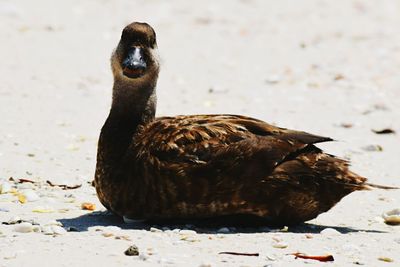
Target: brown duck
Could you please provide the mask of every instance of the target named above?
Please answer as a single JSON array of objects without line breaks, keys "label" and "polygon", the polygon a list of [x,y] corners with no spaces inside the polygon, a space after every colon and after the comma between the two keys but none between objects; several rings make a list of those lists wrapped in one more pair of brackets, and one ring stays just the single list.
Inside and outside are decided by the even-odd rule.
[{"label": "brown duck", "polygon": [[322,152],[315,144],[333,140],[328,137],[322,137],[303,132],[276,127],[257,119],[235,115],[198,115],[155,118],[156,104],[156,87],[159,69],[155,31],[148,24],[135,22],[125,27],[118,45],[112,55],[111,62],[114,79],[112,106],[99,138],[95,183],[99,199],[105,207],[118,215],[131,219],[182,219],[205,218],[228,215],[257,215],[274,224],[295,224],[312,219],[331,208],[346,195],[357,190],[368,190],[374,187],[386,189],[393,188],[367,183],[367,179],[350,171],[346,161]]}]

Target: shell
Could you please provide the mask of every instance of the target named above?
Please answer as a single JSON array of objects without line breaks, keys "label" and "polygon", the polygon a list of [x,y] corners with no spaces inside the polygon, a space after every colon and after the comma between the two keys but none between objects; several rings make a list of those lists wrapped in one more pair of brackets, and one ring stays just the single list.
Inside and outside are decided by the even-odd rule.
[{"label": "shell", "polygon": [[32,224],[27,222],[22,222],[22,223],[15,225],[14,230],[15,232],[24,233],[28,233],[33,231],[34,229]]},{"label": "shell", "polygon": [[390,211],[383,213],[382,216],[384,220],[385,223],[391,225],[399,225],[400,223],[400,208],[396,209],[394,209]]}]

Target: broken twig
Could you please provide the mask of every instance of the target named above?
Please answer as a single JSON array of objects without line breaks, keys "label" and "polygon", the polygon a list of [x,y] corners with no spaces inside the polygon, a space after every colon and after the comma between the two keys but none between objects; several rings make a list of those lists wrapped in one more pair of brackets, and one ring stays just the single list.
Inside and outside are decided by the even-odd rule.
[{"label": "broken twig", "polygon": [[72,186],[61,184],[55,184],[48,180],[47,179],[46,183],[53,187],[59,187],[63,189],[64,190],[68,190],[80,188],[82,186],[81,184]]},{"label": "broken twig", "polygon": [[231,252],[219,252],[218,254],[236,255],[237,256],[254,256],[258,257],[259,255],[259,253],[247,253]]},{"label": "broken twig", "polygon": [[293,253],[289,255],[291,255],[295,256],[296,260],[297,258],[306,259],[317,260],[323,262],[334,261],[334,257],[331,255],[315,256],[311,256],[301,253]]}]

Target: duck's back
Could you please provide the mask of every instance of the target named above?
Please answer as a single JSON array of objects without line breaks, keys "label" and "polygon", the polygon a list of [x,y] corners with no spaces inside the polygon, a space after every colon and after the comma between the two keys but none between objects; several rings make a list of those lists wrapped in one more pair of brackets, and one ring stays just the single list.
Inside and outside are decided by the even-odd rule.
[{"label": "duck's back", "polygon": [[[357,189],[362,189],[366,179],[349,172],[347,162],[324,153],[312,144],[331,140],[330,138],[312,135],[304,132],[293,131],[273,126],[262,121],[242,116],[228,115],[195,115],[159,118],[141,128],[135,135],[125,159],[127,165],[132,164],[129,173],[138,185],[143,185],[141,193],[141,201],[135,201],[144,208],[127,215],[131,217],[156,218],[178,218],[207,217],[236,214],[251,214],[264,217],[275,223],[296,223],[314,218],[320,213],[328,210],[344,196]],[[132,194],[133,199],[139,194]]]}]

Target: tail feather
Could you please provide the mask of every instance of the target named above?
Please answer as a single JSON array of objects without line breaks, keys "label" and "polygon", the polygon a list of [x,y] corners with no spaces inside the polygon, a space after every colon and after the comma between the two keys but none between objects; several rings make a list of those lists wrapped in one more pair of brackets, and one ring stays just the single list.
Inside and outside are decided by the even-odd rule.
[{"label": "tail feather", "polygon": [[381,185],[370,183],[364,183],[363,186],[365,186],[365,189],[370,190],[374,188],[389,190],[400,189],[400,187],[389,186]]}]

